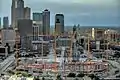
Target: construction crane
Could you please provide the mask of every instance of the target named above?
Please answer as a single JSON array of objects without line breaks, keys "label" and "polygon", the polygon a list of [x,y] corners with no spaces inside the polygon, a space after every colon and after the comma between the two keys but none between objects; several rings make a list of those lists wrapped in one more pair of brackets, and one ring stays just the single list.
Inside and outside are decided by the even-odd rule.
[{"label": "construction crane", "polygon": [[68,57],[69,57],[68,60],[68,61],[72,62],[72,54],[73,52],[72,51],[73,41],[76,34],[76,30],[72,35],[71,38],[71,42],[70,49],[70,53]]},{"label": "construction crane", "polygon": [[[56,31],[54,34],[55,43],[54,41],[54,57],[55,63],[56,61],[57,56],[56,53]],[[56,73],[56,63],[55,64],[55,69],[54,69]]]},{"label": "construction crane", "polygon": [[18,44],[16,42],[16,48],[15,53],[16,65],[16,69],[19,65],[19,60],[20,62],[19,57],[19,53]]},{"label": "construction crane", "polygon": [[87,57],[88,55],[88,60],[90,60],[90,55],[91,57],[90,50],[90,43],[89,32],[88,35],[88,52]]}]

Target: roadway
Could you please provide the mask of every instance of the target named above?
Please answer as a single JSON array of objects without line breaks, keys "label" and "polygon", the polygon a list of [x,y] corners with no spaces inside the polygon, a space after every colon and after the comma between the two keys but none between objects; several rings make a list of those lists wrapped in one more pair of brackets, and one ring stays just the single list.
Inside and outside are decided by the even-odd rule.
[{"label": "roadway", "polygon": [[109,74],[109,76],[105,78],[116,78],[116,76],[120,74],[120,73],[115,74],[115,71],[118,70],[120,71],[120,64],[118,62],[110,60],[107,60],[110,65],[110,67],[113,69],[110,69]]},{"label": "roadway", "polygon": [[13,54],[7,58],[2,62],[0,64],[0,74],[3,72],[5,72],[9,66],[15,62],[14,54]]}]

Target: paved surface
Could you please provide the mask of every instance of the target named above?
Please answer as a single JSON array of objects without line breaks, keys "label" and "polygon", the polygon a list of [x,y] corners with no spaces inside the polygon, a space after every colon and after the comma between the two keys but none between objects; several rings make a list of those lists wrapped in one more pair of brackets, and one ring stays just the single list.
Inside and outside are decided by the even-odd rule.
[{"label": "paved surface", "polygon": [[13,54],[10,56],[1,63],[0,64],[0,74],[3,72],[15,61],[14,54]]},{"label": "paved surface", "polygon": [[106,78],[116,78],[116,76],[120,74],[120,72],[117,74],[115,74],[115,71],[118,70],[120,71],[120,64],[118,62],[110,60],[108,60],[108,61],[112,68],[111,68],[109,73],[109,77]]}]

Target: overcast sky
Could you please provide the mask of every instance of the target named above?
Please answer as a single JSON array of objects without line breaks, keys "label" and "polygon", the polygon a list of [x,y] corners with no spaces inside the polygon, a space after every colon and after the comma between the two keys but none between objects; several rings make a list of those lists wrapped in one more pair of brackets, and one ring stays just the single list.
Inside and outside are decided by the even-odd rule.
[{"label": "overcast sky", "polygon": [[[51,14],[51,25],[54,25],[54,17],[56,13],[63,13],[65,17],[65,25],[71,25],[78,24],[86,26],[90,25],[91,26],[120,26],[120,11],[119,13],[120,5],[120,0],[24,0],[25,2],[25,6],[31,7],[33,13],[34,12],[41,12],[46,8],[50,10]],[[11,13],[10,14],[11,5],[11,1],[13,0],[0,0],[0,17],[7,16],[9,16],[9,18],[11,21],[10,17]]]}]

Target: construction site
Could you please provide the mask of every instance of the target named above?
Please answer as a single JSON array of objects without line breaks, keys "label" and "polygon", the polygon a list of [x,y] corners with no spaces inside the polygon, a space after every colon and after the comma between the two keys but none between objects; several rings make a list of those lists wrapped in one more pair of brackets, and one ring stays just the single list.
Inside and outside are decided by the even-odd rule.
[{"label": "construction site", "polygon": [[[23,73],[24,72],[30,75],[31,75],[32,78],[36,77],[40,79],[45,78],[45,80],[56,80],[59,74],[62,79],[63,80],[73,80],[77,78],[79,80],[80,78],[76,75],[82,74],[80,75],[84,74],[86,76],[93,74],[99,77],[99,79],[102,79],[107,78],[104,80],[113,80],[117,74],[119,77],[119,71],[120,69],[118,65],[120,65],[119,63],[113,61],[110,57],[112,54],[113,53],[114,55],[115,51],[112,49],[111,49],[109,44],[110,44],[111,39],[108,37],[109,39],[106,38],[107,39],[107,43],[99,43],[101,42],[99,41],[104,39],[102,37],[104,33],[104,38],[109,35],[105,31],[101,30],[98,30],[98,33],[95,33],[94,29],[92,27],[91,34],[89,31],[84,34],[86,36],[80,35],[79,36],[79,32],[75,30],[76,31],[74,31],[68,35],[57,35],[55,32],[53,35],[38,35],[38,36],[40,39],[40,41],[32,41],[33,50],[22,50],[19,48],[19,45],[16,45],[16,50],[14,56],[15,63],[14,63],[12,72],[14,72],[13,76],[8,79],[10,80],[14,78],[21,77]],[[72,74],[73,74],[73,73],[77,76],[72,77],[68,75]],[[100,38],[95,39],[95,35]],[[93,44],[91,44],[95,42],[95,50]],[[93,80],[88,78],[84,79],[86,80]],[[10,70],[8,69],[5,71],[9,72]],[[44,39],[44,37],[47,37],[47,40]],[[113,42],[112,45],[113,47]]]}]

